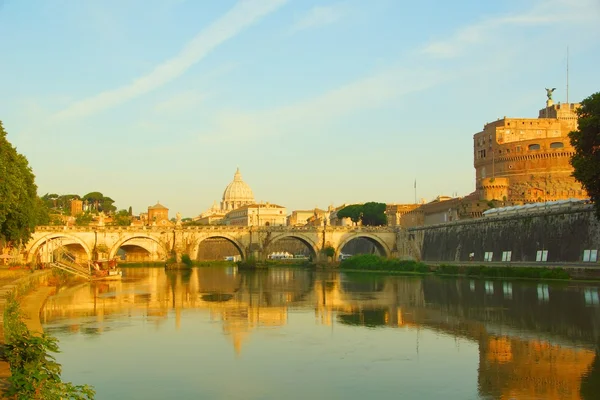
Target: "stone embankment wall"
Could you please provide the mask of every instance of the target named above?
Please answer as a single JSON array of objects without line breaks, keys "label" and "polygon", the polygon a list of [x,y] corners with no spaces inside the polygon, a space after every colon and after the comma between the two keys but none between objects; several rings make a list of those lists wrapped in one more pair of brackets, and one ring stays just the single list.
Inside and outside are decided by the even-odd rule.
[{"label": "stone embankment wall", "polygon": [[408,229],[408,241],[413,244],[413,248],[420,250],[420,259],[424,261],[440,261],[455,262],[470,261],[470,254],[473,254],[473,261],[484,261],[485,253],[493,252],[491,261],[502,261],[503,252],[511,252],[510,262],[535,262],[538,251],[547,251],[547,262],[568,262],[572,263],[583,262],[584,250],[597,250],[600,254],[600,223],[595,217],[592,206],[588,204],[582,207],[560,210],[535,212],[497,217],[486,217],[478,219],[461,221],[431,226]]}]

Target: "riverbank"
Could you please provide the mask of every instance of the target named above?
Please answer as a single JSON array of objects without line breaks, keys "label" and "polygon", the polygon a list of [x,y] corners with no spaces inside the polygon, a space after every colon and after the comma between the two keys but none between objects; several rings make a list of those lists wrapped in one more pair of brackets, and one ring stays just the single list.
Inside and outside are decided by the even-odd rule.
[{"label": "riverbank", "polygon": [[551,266],[506,264],[502,265],[485,265],[477,263],[465,264],[432,264],[410,260],[389,259],[370,254],[354,256],[341,262],[338,270],[345,271],[399,273],[427,275],[431,274],[443,276],[459,276],[479,279],[490,278],[532,279],[545,280],[600,280],[600,268],[583,267],[579,265],[570,266],[566,265],[555,265]]},{"label": "riverbank", "polygon": [[45,270],[33,272],[29,270],[11,270],[3,268],[0,271],[0,281],[2,285],[0,288],[0,347],[2,350],[2,357],[0,360],[0,397],[2,397],[8,387],[8,378],[11,376],[9,363],[4,358],[5,335],[4,328],[4,312],[7,301],[7,297],[11,294],[28,293],[19,300],[21,307],[24,322],[29,330],[33,332],[43,332],[39,314],[47,298],[54,292],[55,288],[46,285],[51,274],[51,270]]}]

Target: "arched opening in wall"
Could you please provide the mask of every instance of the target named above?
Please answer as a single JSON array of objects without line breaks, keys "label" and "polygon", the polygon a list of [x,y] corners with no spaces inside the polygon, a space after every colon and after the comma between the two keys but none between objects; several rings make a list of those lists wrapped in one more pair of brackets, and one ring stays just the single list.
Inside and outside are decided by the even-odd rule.
[{"label": "arched opening in wall", "polygon": [[267,257],[267,259],[279,261],[299,261],[304,260],[309,261],[316,260],[316,253],[313,247],[309,242],[302,238],[293,236],[288,236],[277,240],[270,243],[265,250]]},{"label": "arched opening in wall", "polygon": [[39,266],[53,262],[57,256],[57,251],[67,254],[68,258],[78,263],[87,263],[90,259],[90,257],[83,245],[71,239],[63,237],[47,239],[38,245],[31,257],[36,266]]},{"label": "arched opening in wall", "polygon": [[387,255],[385,248],[377,241],[369,237],[357,237],[350,240],[343,245],[339,251],[338,258],[342,259],[351,256],[361,254],[374,254],[379,256],[386,257]]},{"label": "arched opening in wall", "polygon": [[126,244],[123,245],[117,250],[116,257],[125,262],[147,262],[151,261],[151,253],[146,249],[138,245]]},{"label": "arched opening in wall", "polygon": [[156,241],[147,237],[134,237],[123,242],[114,252],[114,257],[118,258],[123,262],[134,263],[161,262],[167,260],[167,251]]},{"label": "arched opening in wall", "polygon": [[244,257],[242,250],[234,242],[227,238],[218,236],[216,237],[210,237],[200,242],[198,248],[196,260],[201,261],[220,261],[224,260],[229,261],[238,261],[243,259]]}]

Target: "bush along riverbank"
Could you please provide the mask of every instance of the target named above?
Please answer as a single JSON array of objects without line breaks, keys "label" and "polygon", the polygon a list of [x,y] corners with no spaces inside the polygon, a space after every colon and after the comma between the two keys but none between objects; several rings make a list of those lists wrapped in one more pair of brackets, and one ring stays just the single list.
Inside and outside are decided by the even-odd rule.
[{"label": "bush along riverbank", "polygon": [[4,324],[6,344],[4,351],[4,358],[9,362],[11,374],[9,381],[9,388],[5,394],[6,398],[14,399],[57,400],[61,399],[84,400],[94,399],[95,393],[94,389],[87,385],[75,385],[61,380],[61,365],[57,363],[51,353],[59,352],[57,339],[48,334],[32,334],[22,320],[19,303],[15,295],[11,294],[7,298],[6,306],[4,314]]},{"label": "bush along riverbank", "polygon": [[340,262],[340,269],[345,270],[376,271],[383,271],[409,273],[430,274],[464,276],[472,278],[519,278],[542,279],[560,279],[565,280],[572,279],[570,275],[565,269],[561,268],[529,267],[514,267],[510,266],[500,267],[490,267],[481,265],[467,266],[444,265],[434,266],[412,260],[408,260],[390,259],[371,254],[357,255]]}]

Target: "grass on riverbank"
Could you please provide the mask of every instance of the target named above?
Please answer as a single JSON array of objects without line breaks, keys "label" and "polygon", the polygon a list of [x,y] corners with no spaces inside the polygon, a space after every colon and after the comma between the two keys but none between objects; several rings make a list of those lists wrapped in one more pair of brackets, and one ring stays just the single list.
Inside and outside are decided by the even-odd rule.
[{"label": "grass on riverbank", "polygon": [[69,382],[63,382],[60,377],[62,368],[51,353],[59,353],[57,339],[50,335],[44,334],[33,334],[27,327],[22,319],[19,303],[15,294],[10,294],[7,298],[4,314],[4,326],[6,343],[3,355],[10,365],[11,375],[8,379],[10,385],[4,397],[18,399],[61,399],[86,400],[95,398],[95,391],[90,385],[74,385]]},{"label": "grass on riverbank", "polygon": [[463,276],[474,278],[519,278],[542,279],[559,279],[566,280],[571,279],[570,273],[561,268],[531,267],[490,267],[481,265],[477,266],[466,266],[446,265],[434,266],[412,260],[408,260],[390,259],[371,254],[354,256],[341,262],[340,269],[350,270],[404,272],[411,273]]}]

